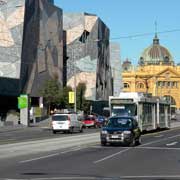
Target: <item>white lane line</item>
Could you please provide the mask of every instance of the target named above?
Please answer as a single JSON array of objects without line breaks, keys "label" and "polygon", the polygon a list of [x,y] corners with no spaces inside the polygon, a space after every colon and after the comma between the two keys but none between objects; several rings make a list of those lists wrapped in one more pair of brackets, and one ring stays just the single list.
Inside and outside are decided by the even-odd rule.
[{"label": "white lane line", "polygon": [[140,147],[141,147],[152,144],[162,142],[160,141],[164,141],[178,137],[180,137],[180,135],[176,135],[174,136],[173,136],[165,138],[159,140],[153,141],[140,145]]},{"label": "white lane line", "polygon": [[173,146],[177,144],[179,142],[174,142],[166,144],[166,146]]},{"label": "white lane line", "polygon": [[135,147],[135,149],[144,149],[157,150],[179,150],[180,152],[180,148],[174,148],[160,147]]},{"label": "white lane line", "polygon": [[[176,180],[175,179],[177,180],[177,178],[180,179],[180,175],[153,175],[155,176],[151,175],[145,175],[143,176],[121,176],[118,178],[123,179],[150,179],[152,180],[152,177],[154,180],[154,178],[158,179],[156,178],[161,179],[165,179],[167,180],[167,178],[170,179],[174,178],[172,179]],[[74,176],[76,177],[69,176],[71,177],[64,177],[60,176],[62,177],[56,177],[40,178],[34,178],[30,180],[74,180],[72,179],[78,180],[76,179],[83,180],[97,180],[97,177],[91,177],[93,176],[89,177],[91,176],[84,177]],[[7,180],[28,180],[26,179],[4,179]],[[106,180],[112,180],[112,178],[108,178],[109,177],[105,178],[102,179]]]},{"label": "white lane line", "polygon": [[115,156],[123,153],[129,150],[131,148],[126,148],[128,149],[125,149],[114,154],[110,155],[98,160],[93,162],[94,164],[95,162],[95,164],[106,160],[111,158]]},{"label": "white lane line", "polygon": [[158,137],[163,137],[165,135],[157,135],[153,137],[160,138]]},{"label": "white lane line", "polygon": [[180,175],[153,175],[155,176],[151,175],[147,176],[149,175],[145,176],[147,175],[143,176],[120,176],[120,178],[125,179],[153,179],[151,178],[155,179],[154,178],[158,179],[156,178],[161,179],[172,179],[173,178],[175,180],[175,179],[178,180],[180,177]]},{"label": "white lane line", "polygon": [[56,154],[51,154],[46,156],[42,156],[40,157],[27,160],[21,161],[18,163],[25,163],[34,161],[43,159],[55,156],[59,155],[59,153],[54,153]]},{"label": "white lane line", "polygon": [[62,154],[63,154],[75,151],[81,150],[83,148],[76,148],[74,149],[73,149],[65,151],[59,152]]}]

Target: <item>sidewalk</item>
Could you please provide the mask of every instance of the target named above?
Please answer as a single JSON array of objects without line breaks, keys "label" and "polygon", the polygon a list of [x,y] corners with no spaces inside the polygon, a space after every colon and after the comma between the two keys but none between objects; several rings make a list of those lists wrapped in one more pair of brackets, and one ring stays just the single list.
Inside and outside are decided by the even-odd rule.
[{"label": "sidewalk", "polygon": [[171,124],[170,128],[175,128],[180,127],[180,120],[171,120]]},{"label": "sidewalk", "polygon": [[27,127],[23,125],[13,125],[9,126],[4,126],[0,127],[0,133],[14,131],[16,131],[28,128],[29,127]]},{"label": "sidewalk", "polygon": [[27,127],[27,126],[21,124],[17,125],[13,125],[1,126],[0,129],[0,133],[6,132],[15,131],[23,130],[33,128],[38,128],[48,130],[50,129],[50,118],[48,118],[40,122],[36,123],[31,123],[30,126]]}]

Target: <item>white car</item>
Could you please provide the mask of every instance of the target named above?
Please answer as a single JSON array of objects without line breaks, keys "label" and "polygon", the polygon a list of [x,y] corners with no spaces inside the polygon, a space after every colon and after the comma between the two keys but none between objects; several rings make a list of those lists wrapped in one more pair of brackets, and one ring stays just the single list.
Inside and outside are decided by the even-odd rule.
[{"label": "white car", "polygon": [[54,134],[57,132],[65,132],[63,133],[67,132],[72,133],[75,131],[83,132],[83,125],[81,121],[78,121],[77,114],[73,113],[75,114],[65,114],[57,113],[53,115],[52,116],[52,130]]}]

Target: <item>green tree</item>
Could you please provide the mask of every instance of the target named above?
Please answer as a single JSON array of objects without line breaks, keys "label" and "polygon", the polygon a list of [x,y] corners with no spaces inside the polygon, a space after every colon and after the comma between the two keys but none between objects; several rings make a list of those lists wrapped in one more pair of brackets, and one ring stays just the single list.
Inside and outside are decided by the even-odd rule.
[{"label": "green tree", "polygon": [[72,109],[73,108],[73,104],[69,104],[69,92],[72,91],[72,88],[68,86],[66,86],[59,92],[61,92],[59,97],[60,99],[59,100],[59,104],[58,104],[60,108],[67,108],[70,109],[68,108]]},{"label": "green tree", "polygon": [[56,104],[60,103],[59,102],[60,96],[61,96],[60,89],[61,89],[58,81],[56,80],[58,79],[52,79],[54,80],[49,80],[45,81],[44,85],[40,91],[40,95],[43,96],[43,97],[49,108],[50,111],[51,105]]},{"label": "green tree", "polygon": [[51,80],[47,80],[44,84],[44,85],[40,91],[40,95],[44,98],[50,112],[50,110],[53,106],[54,107],[61,109],[69,108],[73,108],[73,105],[71,104],[69,104],[69,91],[72,91],[72,88],[68,86],[66,87],[64,87],[60,86],[60,85],[57,78],[55,76],[55,78]]}]

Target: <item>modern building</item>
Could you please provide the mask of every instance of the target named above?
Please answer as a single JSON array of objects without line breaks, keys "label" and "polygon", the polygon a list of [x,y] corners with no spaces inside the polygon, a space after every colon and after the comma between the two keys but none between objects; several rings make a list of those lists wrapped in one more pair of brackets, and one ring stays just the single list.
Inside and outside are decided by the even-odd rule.
[{"label": "modern building", "polygon": [[124,62],[126,63],[123,63],[129,66],[124,66],[122,75],[123,81],[124,86],[123,91],[128,92],[141,92],[150,93],[155,96],[165,97],[165,98],[169,99],[171,103],[172,111],[176,109],[180,109],[180,66],[176,65],[175,64],[172,56],[169,50],[161,45],[160,44],[159,40],[156,33],[152,45],[151,45],[145,49],[141,55],[139,60],[139,64],[136,68],[132,68],[132,67],[131,63]]},{"label": "modern building", "polygon": [[1,0],[0,7],[0,31],[1,35],[0,42],[0,54],[1,52],[0,61],[0,110],[6,111],[12,108],[17,108],[17,98],[21,93],[30,95],[30,97],[39,97],[41,89],[47,79],[51,79],[55,76],[57,77],[60,84],[63,84],[63,40],[62,17],[62,10],[53,5],[53,0]]},{"label": "modern building", "polygon": [[121,74],[122,70],[120,58],[120,48],[119,44],[114,42],[110,42],[110,59],[112,72],[113,80],[113,96],[119,96],[120,92],[121,92],[123,87]]},{"label": "modern building", "polygon": [[65,36],[67,53],[66,64],[67,68],[66,79],[68,85],[74,88],[76,86],[81,82],[85,83],[87,89],[85,95],[86,99],[91,100],[107,100],[110,94],[112,96],[112,77],[110,61],[109,37],[109,33],[110,33],[109,29],[103,22],[100,18],[95,15],[86,13],[65,13],[63,16],[63,28],[65,31]]}]

